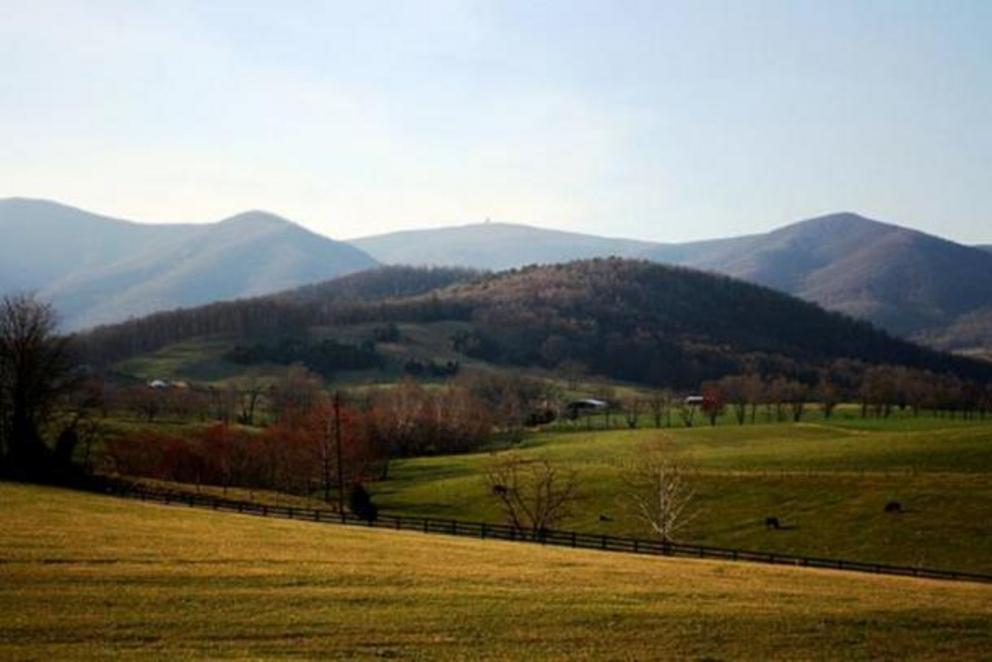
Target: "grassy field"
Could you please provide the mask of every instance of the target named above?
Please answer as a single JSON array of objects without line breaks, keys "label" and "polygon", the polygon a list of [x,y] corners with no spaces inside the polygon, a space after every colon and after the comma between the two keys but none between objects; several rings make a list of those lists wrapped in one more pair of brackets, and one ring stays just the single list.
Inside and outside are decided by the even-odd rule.
[{"label": "grassy field", "polygon": [[[992,574],[992,421],[896,415],[886,420],[859,418],[855,408],[844,408],[828,423],[812,413],[803,424],[780,423],[739,426],[725,419],[716,427],[585,431],[582,424],[572,431],[531,433],[514,451],[528,457],[547,456],[577,471],[581,484],[581,498],[564,527],[588,532],[648,537],[648,532],[624,507],[621,469],[636,460],[641,444],[665,434],[697,466],[695,520],[680,534],[684,542]],[[482,480],[483,466],[495,456],[487,453],[410,459],[391,462],[389,480],[371,485],[375,501],[387,512],[500,522],[500,515]],[[313,499],[233,489],[228,496],[307,506],[318,505]],[[180,436],[196,425],[181,421],[161,421],[149,428]],[[148,428],[147,422],[114,419],[107,423],[109,431],[131,431]],[[885,503],[897,500],[907,509],[901,516],[883,513]],[[781,530],[767,530],[762,523],[767,516],[776,516],[786,526]]]},{"label": "grassy field", "polygon": [[3,530],[0,555],[0,659],[221,658],[322,657],[636,659],[981,659],[992,647],[992,587],[743,564],[646,558],[274,520],[153,505],[45,488],[0,484]]},{"label": "grassy field", "polygon": [[[599,533],[647,536],[647,532],[623,505],[622,468],[635,461],[640,445],[665,433],[698,467],[696,517],[681,536],[687,542],[811,555],[992,573],[992,422],[900,417],[884,422],[841,415],[836,421],[745,426],[726,425],[688,429],[543,433],[530,436],[515,452],[531,457],[546,456],[574,469],[580,478],[582,498],[564,527]],[[480,476],[492,453],[470,455],[411,459],[392,463],[389,480],[373,486],[374,497],[384,510],[464,519],[498,521],[499,513]],[[908,511],[900,516],[882,512],[889,500],[898,500]],[[782,530],[765,530],[764,517],[777,516],[786,527]]]}]

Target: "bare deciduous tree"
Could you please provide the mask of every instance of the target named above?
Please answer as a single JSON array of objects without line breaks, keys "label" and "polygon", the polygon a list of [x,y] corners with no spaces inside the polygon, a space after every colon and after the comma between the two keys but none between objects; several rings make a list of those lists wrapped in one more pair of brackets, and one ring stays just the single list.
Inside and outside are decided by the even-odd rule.
[{"label": "bare deciduous tree", "polygon": [[49,417],[57,401],[71,390],[73,383],[71,376],[72,363],[67,348],[67,339],[58,335],[56,314],[50,306],[25,295],[4,297],[0,303],[0,435],[0,460],[5,455],[14,471],[33,473],[47,470],[50,453],[40,434],[39,428]]},{"label": "bare deciduous tree", "polygon": [[742,375],[732,375],[725,377],[718,382],[718,386],[723,393],[727,402],[731,404],[735,417],[739,425],[743,425],[746,421],[748,406],[748,402],[746,382],[747,377]]},{"label": "bare deciduous tree", "polygon": [[653,418],[655,428],[661,428],[663,419],[667,419],[667,427],[671,427],[671,403],[672,397],[671,392],[667,390],[655,390],[651,392],[648,402]]},{"label": "bare deciduous tree", "polygon": [[691,402],[686,399],[682,399],[678,405],[678,413],[685,427],[692,427],[697,409],[695,402]]},{"label": "bare deciduous tree", "polygon": [[694,518],[694,513],[690,510],[695,494],[693,479],[695,471],[688,459],[676,450],[669,439],[662,437],[644,445],[632,465],[625,470],[623,476],[626,489],[623,496],[633,515],[647,526],[661,542],[673,542],[676,535]]},{"label": "bare deciduous tree", "polygon": [[824,418],[829,420],[832,416],[834,410],[841,400],[841,393],[840,389],[828,376],[824,376],[820,380],[816,388],[816,396],[818,397]]},{"label": "bare deciduous tree", "polygon": [[572,471],[564,469],[547,458],[527,459],[515,453],[507,453],[494,458],[486,468],[484,478],[489,492],[499,503],[506,521],[515,528],[538,535],[557,526],[564,518],[568,517],[577,498],[578,486],[576,474]]},{"label": "bare deciduous tree", "polygon": [[244,425],[253,426],[255,421],[255,412],[259,401],[263,393],[264,389],[263,385],[256,374],[249,372],[235,382],[235,385],[237,390],[240,409],[239,422]]},{"label": "bare deciduous tree", "polygon": [[623,402],[623,409],[624,419],[629,429],[633,429],[637,428],[643,403],[642,399],[635,397],[630,397]]}]

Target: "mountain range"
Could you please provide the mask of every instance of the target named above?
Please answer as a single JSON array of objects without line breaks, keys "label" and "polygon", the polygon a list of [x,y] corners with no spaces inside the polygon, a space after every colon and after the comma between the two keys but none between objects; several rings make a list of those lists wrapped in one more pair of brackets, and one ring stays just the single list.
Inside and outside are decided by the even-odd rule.
[{"label": "mountain range", "polygon": [[845,212],[808,219],[762,234],[678,244],[603,237],[507,223],[491,222],[384,234],[342,242],[318,235],[273,214],[254,210],[211,224],[141,224],[97,215],[53,202],[13,198],[0,201],[0,228],[7,240],[0,247],[0,293],[31,290],[56,304],[66,329],[74,330],[168,309],[276,292],[383,265],[425,265],[498,270],[608,256],[635,258],[720,273],[772,288],[870,322],[897,335],[942,349],[962,351],[989,350],[992,338],[992,246],[967,246],[927,234]]},{"label": "mountain range", "polygon": [[948,350],[992,346],[992,249],[966,246],[913,230],[848,213],[838,213],[806,220],[763,234],[679,244],[669,244],[604,238],[503,223],[485,223],[432,230],[392,233],[352,241],[381,262],[500,269],[610,255],[635,258],[717,272],[780,290],[839,312],[869,321],[895,334]]},{"label": "mountain range", "polygon": [[270,293],[374,267],[379,263],[358,248],[320,236],[275,215],[254,210],[215,223],[199,224],[142,224],[101,216],[52,202],[17,198],[0,200],[0,231],[7,240],[0,245],[0,292],[33,291],[56,306],[65,329],[73,330],[143,315],[165,309]]}]

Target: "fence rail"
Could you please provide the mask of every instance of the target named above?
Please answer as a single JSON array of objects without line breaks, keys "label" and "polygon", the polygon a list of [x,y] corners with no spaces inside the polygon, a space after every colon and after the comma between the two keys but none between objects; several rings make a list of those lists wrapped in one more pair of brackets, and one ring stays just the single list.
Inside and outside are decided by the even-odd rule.
[{"label": "fence rail", "polygon": [[142,487],[118,486],[108,489],[112,494],[151,502],[321,523],[350,525],[448,535],[549,545],[582,549],[660,556],[755,562],[778,565],[850,571],[931,579],[992,583],[992,575],[985,574],[814,557],[678,543],[665,543],[652,540],[559,530],[530,531],[500,524],[406,515],[380,514],[373,522],[350,513],[292,506],[285,506],[235,500],[209,495],[150,490]]}]

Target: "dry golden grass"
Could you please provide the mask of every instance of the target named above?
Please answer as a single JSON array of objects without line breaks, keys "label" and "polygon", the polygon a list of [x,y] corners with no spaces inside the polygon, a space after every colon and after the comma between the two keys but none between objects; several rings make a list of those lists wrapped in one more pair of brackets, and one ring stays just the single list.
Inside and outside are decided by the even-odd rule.
[{"label": "dry golden grass", "polygon": [[0,484],[0,659],[44,659],[131,657],[259,658],[376,657],[428,658],[693,659],[982,658],[992,649],[992,587],[741,564],[649,558],[266,519],[154,505],[43,488]]}]

